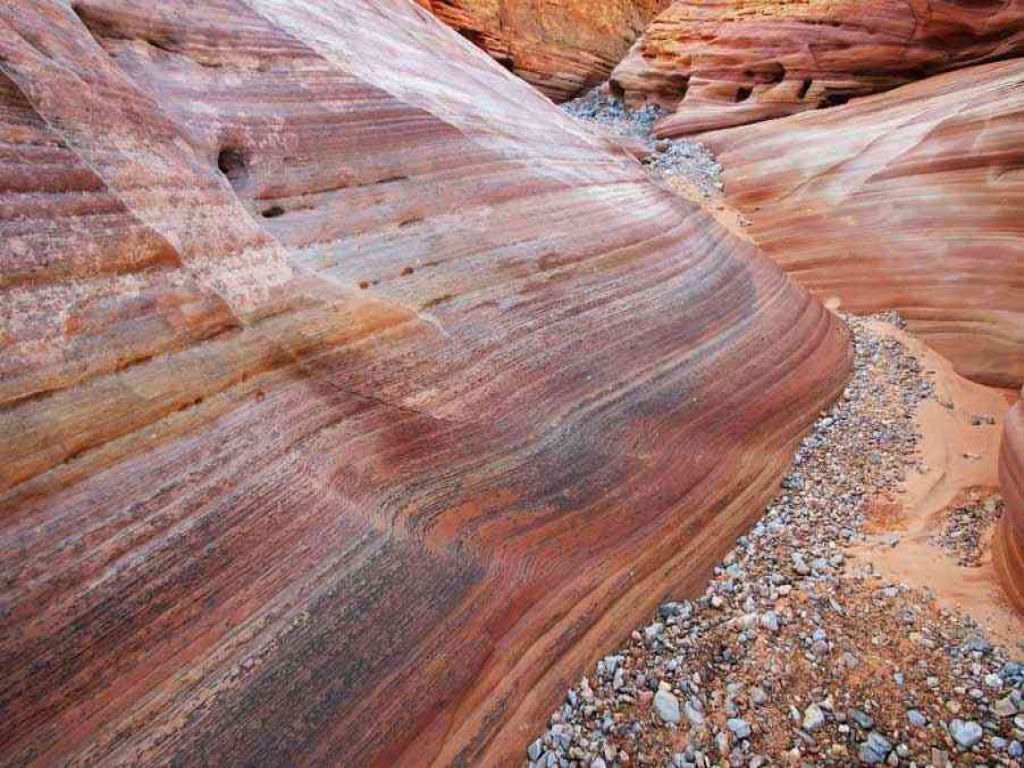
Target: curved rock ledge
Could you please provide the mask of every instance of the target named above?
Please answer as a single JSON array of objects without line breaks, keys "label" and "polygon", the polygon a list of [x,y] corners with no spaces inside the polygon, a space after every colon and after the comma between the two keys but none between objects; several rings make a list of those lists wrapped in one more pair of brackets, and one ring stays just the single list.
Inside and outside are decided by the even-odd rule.
[{"label": "curved rock ledge", "polygon": [[995,386],[1019,386],[1024,379],[1024,144],[1024,59],[956,71],[836,108],[703,135],[723,164],[726,198],[750,218],[754,240],[804,286],[821,297],[840,300],[844,308],[861,314],[896,308],[909,320],[912,331],[954,363],[959,374]]},{"label": "curved rock ledge", "polygon": [[168,2],[13,0],[0,6],[0,235],[3,282],[0,286],[0,573],[3,585],[0,643],[0,762],[4,765],[483,765],[519,759],[523,742],[574,678],[670,591],[694,590],[775,488],[793,445],[849,374],[848,336],[831,315],[749,245],[727,234],[699,209],[648,183],[641,169],[460,41],[422,9],[400,0]]},{"label": "curved rock ledge", "polygon": [[952,69],[1001,59],[1024,52],[1024,4],[1017,2],[969,2],[965,0],[884,0],[871,3],[823,0],[677,0],[654,20],[611,76],[612,84],[631,102],[654,101],[677,111],[657,126],[662,135],[674,137],[750,123],[845,102],[853,97],[879,92]]}]

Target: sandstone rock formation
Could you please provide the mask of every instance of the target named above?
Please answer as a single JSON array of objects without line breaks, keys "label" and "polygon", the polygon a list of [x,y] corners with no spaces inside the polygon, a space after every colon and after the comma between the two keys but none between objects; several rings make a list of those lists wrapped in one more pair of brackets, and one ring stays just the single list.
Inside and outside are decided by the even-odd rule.
[{"label": "sandstone rock formation", "polygon": [[668,0],[548,0],[540,4],[534,0],[416,0],[473,43],[484,50],[501,64],[534,85],[553,99],[561,101],[606,80],[613,69],[654,16],[668,4]]},{"label": "sandstone rock formation", "polygon": [[612,74],[612,83],[632,102],[650,100],[678,110],[659,126],[664,134],[678,136],[759,121],[843,102],[852,97],[878,92],[947,70],[1024,53],[1024,1],[970,2],[966,0],[883,0],[876,2],[809,0],[677,0],[655,20]]},{"label": "sandstone rock formation", "polygon": [[566,687],[669,589],[693,590],[770,494],[799,434],[841,386],[849,366],[848,337],[830,314],[749,245],[725,233],[703,211],[648,183],[641,169],[405,0],[169,0],[153,5],[121,0],[10,0],[0,6],[0,496],[0,765],[486,765],[520,758],[523,734],[536,729]]},{"label": "sandstone rock formation", "polygon": [[999,472],[1000,489],[1005,503],[1005,515],[1001,525],[1000,535],[996,538],[996,562],[1002,573],[1004,585],[1011,600],[1019,610],[1024,611],[1024,401],[1019,400],[1008,413],[1004,426],[1003,440],[1000,451]]},{"label": "sandstone rock formation", "polygon": [[956,71],[835,108],[708,134],[701,138],[720,154],[728,200],[751,219],[754,239],[797,280],[823,298],[837,297],[845,308],[860,314],[896,308],[907,316],[912,330],[954,363],[961,375],[996,386],[1018,386],[1024,378],[1024,89],[1024,59]]}]

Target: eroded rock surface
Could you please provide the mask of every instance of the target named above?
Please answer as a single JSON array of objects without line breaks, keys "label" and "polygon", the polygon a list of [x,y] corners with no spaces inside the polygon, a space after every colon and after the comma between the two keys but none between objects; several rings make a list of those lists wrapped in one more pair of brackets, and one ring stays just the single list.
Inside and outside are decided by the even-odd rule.
[{"label": "eroded rock surface", "polygon": [[807,0],[727,0],[721,1],[677,0],[654,20],[614,72],[611,80],[630,102],[649,100],[678,110],[658,126],[661,136],[680,136],[758,121],[845,102],[852,97],[875,93],[955,68],[1024,53],[1024,3],[1015,0],[978,3],[965,0],[885,0],[878,2]]},{"label": "eroded rock surface", "polygon": [[16,0],[0,5],[0,372],[0,571],[3,587],[0,640],[0,763],[7,765],[486,765],[514,758],[572,680],[670,590],[693,591],[772,491],[792,446],[848,375],[848,337],[832,316],[750,246],[725,233],[703,211],[650,184],[641,169],[405,0],[167,2]]},{"label": "eroded rock surface", "polygon": [[606,79],[653,17],[668,4],[668,0],[546,0],[542,4],[532,0],[416,0],[504,66],[534,85],[555,100],[565,100]]},{"label": "eroded rock surface", "polygon": [[1006,417],[999,461],[999,480],[1005,508],[997,550],[997,563],[1002,573],[1005,586],[1010,597],[1019,610],[1024,611],[1024,402],[1018,400]]},{"label": "eroded rock surface", "polygon": [[789,273],[821,297],[839,299],[843,307],[860,314],[895,308],[907,317],[913,331],[955,364],[958,372],[985,384],[1017,387],[1024,378],[1024,145],[1024,59],[956,71],[836,108],[703,135],[723,166],[726,198],[750,218],[753,238]]}]

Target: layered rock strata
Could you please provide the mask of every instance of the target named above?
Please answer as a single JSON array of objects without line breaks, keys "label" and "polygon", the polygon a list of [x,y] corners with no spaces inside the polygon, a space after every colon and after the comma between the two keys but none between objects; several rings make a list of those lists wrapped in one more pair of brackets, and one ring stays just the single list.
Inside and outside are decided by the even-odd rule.
[{"label": "layered rock strata", "polygon": [[858,314],[897,308],[909,321],[912,331],[954,363],[958,372],[984,384],[1018,387],[1024,378],[1024,169],[1024,59],[959,70],[833,109],[707,134],[700,138],[715,150],[723,167],[727,200],[750,218],[753,238],[790,274],[813,292]]},{"label": "layered rock strata", "polygon": [[525,0],[416,0],[423,6],[505,67],[523,78],[557,101],[563,101],[596,84],[604,82],[654,16],[668,4],[668,0],[558,0],[541,3]]},{"label": "layered rock strata", "polygon": [[797,438],[846,380],[848,336],[825,309],[750,246],[727,234],[699,209],[648,183],[641,169],[405,0],[163,2],[14,0],[0,6],[0,576],[0,762],[4,765],[484,765],[519,757],[522,735],[538,727],[567,684],[670,590],[693,591],[769,496]]},{"label": "layered rock strata", "polygon": [[719,1],[677,0],[654,20],[613,73],[612,84],[631,102],[652,101],[677,110],[658,127],[663,135],[678,136],[764,120],[845,102],[851,98],[882,91],[955,68],[992,61],[1024,53],[1024,3],[1015,0],[978,3],[965,0],[885,0],[873,3],[817,0],[725,0]]}]

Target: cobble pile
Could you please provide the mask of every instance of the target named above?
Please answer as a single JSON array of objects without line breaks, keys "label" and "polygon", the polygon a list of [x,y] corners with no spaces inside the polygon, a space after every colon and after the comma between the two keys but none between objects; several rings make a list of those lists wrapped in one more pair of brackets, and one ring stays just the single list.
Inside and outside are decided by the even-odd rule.
[{"label": "cobble pile", "polygon": [[686,140],[657,140],[652,137],[653,124],[665,114],[657,107],[650,104],[638,109],[630,109],[620,100],[604,92],[599,86],[584,95],[563,105],[564,110],[577,119],[597,125],[607,134],[642,140],[651,152],[642,162],[652,179],[684,178],[706,198],[716,197],[723,190],[722,169],[709,149],[700,143]]},{"label": "cobble pile", "polygon": [[932,543],[940,547],[963,567],[980,567],[985,549],[984,544],[995,523],[1001,518],[1004,506],[1002,499],[996,496],[978,492],[962,502],[953,506],[949,513],[941,533],[932,539]]},{"label": "cobble pile", "polygon": [[[898,493],[910,473],[921,469],[914,416],[918,403],[936,395],[918,360],[895,338],[874,331],[869,321],[847,316],[855,344],[855,372],[841,397],[815,424],[797,450],[777,496],[762,517],[723,559],[700,598],[663,603],[650,624],[633,632],[628,644],[597,662],[594,670],[569,692],[563,705],[551,715],[549,729],[529,745],[526,758],[530,768],[611,768],[615,766],[850,766],[1019,765],[1024,752],[1024,665],[987,641],[969,618],[940,610],[929,595],[883,579],[868,566],[852,567],[843,547],[860,539],[868,503]],[[897,315],[875,318],[902,325]]]}]

